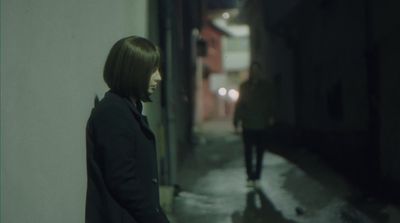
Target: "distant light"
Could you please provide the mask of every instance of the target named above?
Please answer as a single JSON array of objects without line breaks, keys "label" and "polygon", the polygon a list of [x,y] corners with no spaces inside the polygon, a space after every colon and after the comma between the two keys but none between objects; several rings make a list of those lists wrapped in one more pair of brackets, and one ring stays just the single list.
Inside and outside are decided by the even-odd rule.
[{"label": "distant light", "polygon": [[234,89],[230,89],[228,93],[229,97],[234,101],[238,100],[239,96],[239,92],[238,91]]},{"label": "distant light", "polygon": [[218,94],[221,96],[225,96],[227,93],[227,89],[225,88],[219,88],[218,90]]},{"label": "distant light", "polygon": [[230,14],[228,12],[224,12],[222,15],[223,18],[225,19],[229,19],[230,18]]}]

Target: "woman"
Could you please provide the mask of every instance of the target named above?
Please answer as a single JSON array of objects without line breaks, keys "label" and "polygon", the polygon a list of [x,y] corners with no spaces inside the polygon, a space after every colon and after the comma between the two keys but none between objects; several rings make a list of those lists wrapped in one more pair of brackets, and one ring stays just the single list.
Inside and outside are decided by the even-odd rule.
[{"label": "woman", "polygon": [[110,89],[92,111],[87,124],[87,172],[88,178],[86,204],[86,223],[167,223],[168,221],[159,204],[159,192],[155,138],[154,134],[149,128],[146,117],[142,115],[142,102],[150,101],[150,96],[156,88],[161,78],[159,71],[160,55],[158,48],[151,42],[141,37],[131,36],[120,40],[116,42],[109,53],[104,69],[104,80]]}]

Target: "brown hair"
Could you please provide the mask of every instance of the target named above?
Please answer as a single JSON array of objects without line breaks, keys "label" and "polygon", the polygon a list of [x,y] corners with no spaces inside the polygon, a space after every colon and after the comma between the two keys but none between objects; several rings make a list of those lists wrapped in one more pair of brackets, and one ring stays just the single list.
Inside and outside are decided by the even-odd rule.
[{"label": "brown hair", "polygon": [[109,53],[104,68],[103,77],[105,82],[112,91],[124,97],[133,97],[136,99],[144,101],[150,101],[148,90],[149,82],[152,73],[153,73],[159,68],[160,62],[160,53],[158,47],[148,40],[144,38],[136,36],[131,36],[119,40],[114,44]]}]

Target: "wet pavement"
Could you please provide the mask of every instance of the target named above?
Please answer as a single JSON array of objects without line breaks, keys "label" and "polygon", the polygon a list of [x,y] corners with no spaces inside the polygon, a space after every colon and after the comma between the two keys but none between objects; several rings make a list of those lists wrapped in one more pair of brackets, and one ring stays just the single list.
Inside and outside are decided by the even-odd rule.
[{"label": "wet pavement", "polygon": [[234,134],[229,120],[221,120],[207,123],[203,126],[199,134],[199,145],[194,148],[184,161],[178,172],[178,182],[181,189],[179,195],[175,197],[173,213],[177,223],[298,223],[400,223],[400,211],[397,207],[377,201],[372,198],[364,198],[362,193],[346,182],[343,178],[328,167],[316,156],[303,149],[299,148],[288,150],[284,153],[289,154],[286,158],[276,153],[277,147],[265,152],[263,170],[259,189],[251,189],[246,187],[246,180],[241,140],[239,136]]}]

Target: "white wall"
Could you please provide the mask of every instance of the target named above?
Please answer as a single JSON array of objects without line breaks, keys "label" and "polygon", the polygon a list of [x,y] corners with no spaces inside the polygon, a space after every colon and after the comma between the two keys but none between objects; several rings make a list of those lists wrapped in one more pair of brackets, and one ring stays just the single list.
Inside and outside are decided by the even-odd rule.
[{"label": "white wall", "polygon": [[246,37],[222,37],[222,48],[223,54],[222,59],[223,67],[225,71],[231,71],[248,69],[250,61],[250,56],[249,39],[246,35]]},{"label": "white wall", "polygon": [[112,44],[119,38],[133,34],[147,36],[147,0],[72,0],[68,1],[58,0],[1,0],[1,114],[0,118],[1,184],[1,222],[8,223],[59,223],[84,222],[84,205],[86,184],[85,149],[85,125],[96,93],[102,96],[106,89],[102,79],[102,69],[107,54]]}]

